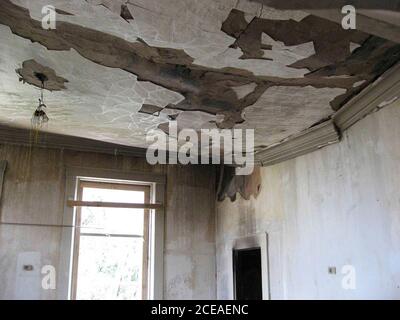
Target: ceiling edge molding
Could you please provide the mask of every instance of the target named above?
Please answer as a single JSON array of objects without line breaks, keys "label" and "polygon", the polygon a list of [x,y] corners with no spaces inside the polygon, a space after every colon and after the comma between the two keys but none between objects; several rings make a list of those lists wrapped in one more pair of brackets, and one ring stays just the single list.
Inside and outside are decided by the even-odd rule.
[{"label": "ceiling edge molding", "polygon": [[0,125],[0,144],[6,144],[21,145],[31,147],[49,148],[58,149],[65,149],[77,151],[103,153],[117,155],[124,155],[136,157],[145,157],[146,153],[146,149],[126,146],[110,143],[79,137],[70,136],[45,132],[40,132],[37,134],[31,130],[19,128],[15,128],[4,125]]},{"label": "ceiling edge molding", "polygon": [[400,62],[387,71],[377,80],[371,84],[351,100],[337,112],[333,115],[333,120],[342,133],[354,124],[372,112],[381,108],[393,101],[394,98],[400,98]]},{"label": "ceiling edge molding", "polygon": [[279,163],[317,150],[327,145],[339,142],[342,133],[367,115],[388,105],[395,99],[400,99],[400,62],[387,71],[378,79],[351,100],[337,112],[332,117],[332,119],[288,138],[282,142],[274,145],[258,152],[255,157],[257,162],[260,162],[263,166],[267,166]]},{"label": "ceiling edge molding", "polygon": [[260,162],[263,166],[267,166],[279,163],[314,151],[331,144],[339,142],[340,138],[340,135],[335,125],[331,119],[319,125],[306,130],[296,135],[290,137],[285,141],[279,144],[260,151],[256,155],[256,161]]}]

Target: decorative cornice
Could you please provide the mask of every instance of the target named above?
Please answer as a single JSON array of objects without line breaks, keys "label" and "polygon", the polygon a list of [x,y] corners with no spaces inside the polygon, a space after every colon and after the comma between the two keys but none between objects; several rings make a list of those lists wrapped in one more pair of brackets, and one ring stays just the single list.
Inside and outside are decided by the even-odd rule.
[{"label": "decorative cornice", "polygon": [[377,80],[352,99],[333,116],[333,120],[342,133],[344,131],[373,111],[382,107],[392,102],[395,97],[400,98],[400,62],[386,72]]},{"label": "decorative cornice", "polygon": [[400,62],[386,72],[377,80],[352,99],[337,112],[333,115],[331,119],[319,125],[306,130],[296,135],[290,137],[279,143],[258,152],[255,157],[257,162],[261,162],[263,166],[271,165],[291,159],[319,149],[327,145],[339,142],[343,132],[370,113],[383,107],[389,104],[400,97]]},{"label": "decorative cornice", "polygon": [[340,140],[340,136],[333,122],[330,120],[319,125],[306,130],[296,135],[290,137],[278,144],[258,152],[255,157],[257,162],[260,162],[264,166],[268,166],[312,152],[330,144],[336,143]]}]

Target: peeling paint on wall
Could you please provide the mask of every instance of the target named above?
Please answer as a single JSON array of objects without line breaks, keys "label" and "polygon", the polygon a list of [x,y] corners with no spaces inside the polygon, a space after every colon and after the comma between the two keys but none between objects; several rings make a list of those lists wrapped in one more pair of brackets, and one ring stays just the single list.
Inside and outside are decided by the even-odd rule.
[{"label": "peeling paint on wall", "polygon": [[260,167],[255,167],[253,172],[251,175],[243,176],[239,176],[235,175],[235,168],[233,167],[224,166],[220,168],[220,179],[217,192],[218,201],[222,201],[228,196],[231,200],[231,201],[235,201],[238,193],[240,194],[242,198],[246,200],[250,200],[251,195],[256,199],[261,189],[261,180]]}]

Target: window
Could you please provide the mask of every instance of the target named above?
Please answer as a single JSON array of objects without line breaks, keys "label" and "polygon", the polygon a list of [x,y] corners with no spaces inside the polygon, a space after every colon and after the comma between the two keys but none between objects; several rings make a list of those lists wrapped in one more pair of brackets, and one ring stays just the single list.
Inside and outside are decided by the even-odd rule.
[{"label": "window", "polygon": [[[143,209],[95,207],[77,207],[76,212],[73,256],[71,293],[73,299],[96,300],[139,300],[148,298],[149,284],[149,215],[149,210]],[[84,201],[125,203],[150,203],[150,186],[146,185],[79,180],[78,185],[77,199]]]}]

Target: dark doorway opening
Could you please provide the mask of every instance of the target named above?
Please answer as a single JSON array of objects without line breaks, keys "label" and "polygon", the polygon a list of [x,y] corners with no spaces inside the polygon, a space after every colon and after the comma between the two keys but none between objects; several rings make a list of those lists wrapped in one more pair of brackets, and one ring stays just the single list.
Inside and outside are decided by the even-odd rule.
[{"label": "dark doorway opening", "polygon": [[233,256],[234,290],[236,300],[262,300],[262,277],[261,254],[261,248],[251,248],[247,249],[233,250]]}]

